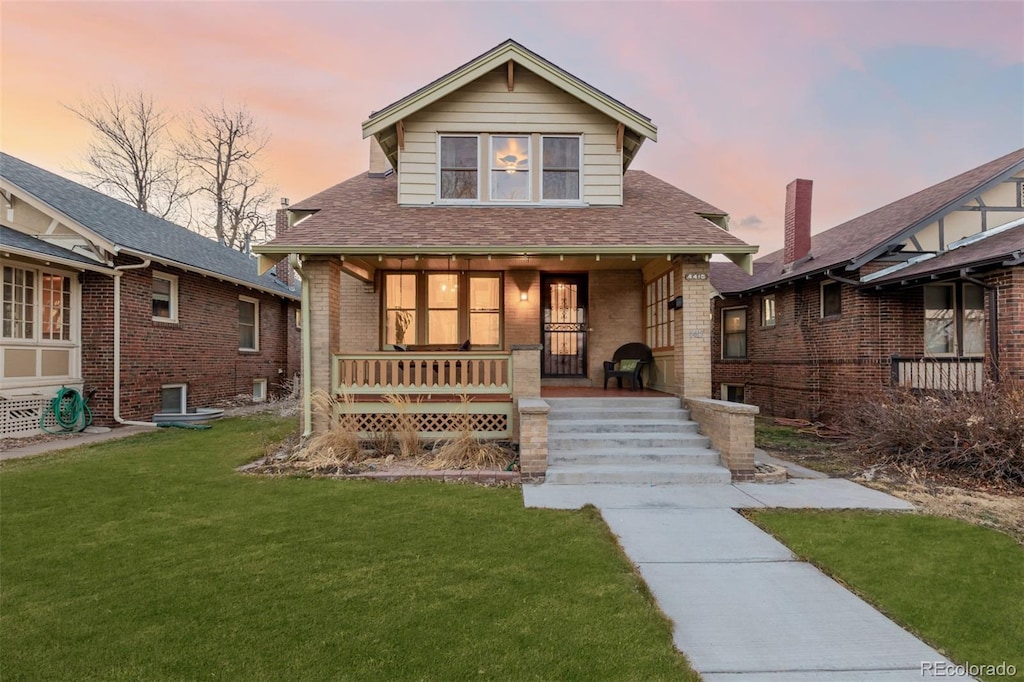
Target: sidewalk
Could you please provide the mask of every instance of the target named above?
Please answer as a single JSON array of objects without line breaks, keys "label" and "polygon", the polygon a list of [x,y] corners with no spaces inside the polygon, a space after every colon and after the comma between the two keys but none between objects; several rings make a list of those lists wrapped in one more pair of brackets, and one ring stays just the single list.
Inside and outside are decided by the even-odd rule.
[{"label": "sidewalk", "polygon": [[122,426],[103,433],[79,433],[63,435],[56,439],[42,441],[23,446],[3,450],[0,454],[0,460],[16,459],[26,457],[34,456],[106,441],[123,438],[143,433],[155,431],[157,427],[135,426]]},{"label": "sidewalk", "polygon": [[674,623],[674,643],[707,682],[733,680],[775,682],[921,680],[921,663],[948,660],[808,563],[799,561],[785,546],[738,514],[736,508],[851,508],[912,510],[911,504],[842,479],[816,479],[777,484],[753,484],[673,486],[523,486],[525,506],[566,509],[595,504],[652,591],[660,607]]}]

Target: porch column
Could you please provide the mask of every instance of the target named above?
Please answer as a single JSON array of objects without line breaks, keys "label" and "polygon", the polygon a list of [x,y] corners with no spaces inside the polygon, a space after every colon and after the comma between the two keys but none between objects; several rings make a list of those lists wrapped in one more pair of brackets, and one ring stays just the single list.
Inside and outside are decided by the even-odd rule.
[{"label": "porch column", "polygon": [[[333,390],[332,354],[340,352],[341,308],[341,262],[336,258],[311,258],[303,264],[303,272],[309,282],[310,302],[309,328],[311,352],[311,391],[323,390],[331,394]],[[324,415],[319,415],[314,411],[312,420],[314,433],[327,427]]]},{"label": "porch column", "polygon": [[702,255],[684,255],[673,258],[675,295],[682,296],[683,306],[676,314],[674,324],[674,361],[677,385],[684,397],[711,398],[711,315],[709,265]]},{"label": "porch column", "polygon": [[520,429],[519,402],[521,398],[540,398],[540,353],[543,345],[537,344],[517,344],[511,346],[512,398],[513,403],[512,410],[513,417],[512,432],[512,442],[519,442]]}]

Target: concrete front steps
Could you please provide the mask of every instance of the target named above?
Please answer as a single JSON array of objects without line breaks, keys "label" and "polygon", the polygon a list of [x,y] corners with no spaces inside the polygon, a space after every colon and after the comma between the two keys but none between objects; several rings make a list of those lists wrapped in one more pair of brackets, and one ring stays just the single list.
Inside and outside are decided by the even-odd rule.
[{"label": "concrete front steps", "polygon": [[728,469],[721,465],[719,453],[711,448],[707,437],[699,434],[696,423],[690,420],[688,411],[681,408],[679,398],[639,398],[545,398],[550,407],[548,418],[548,465],[545,481],[551,484],[636,484],[646,485],[728,483],[732,480]]}]

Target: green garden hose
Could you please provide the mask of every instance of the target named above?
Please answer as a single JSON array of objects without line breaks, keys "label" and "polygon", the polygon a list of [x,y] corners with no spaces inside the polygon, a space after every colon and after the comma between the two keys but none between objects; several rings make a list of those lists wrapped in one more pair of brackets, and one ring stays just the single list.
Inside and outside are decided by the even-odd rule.
[{"label": "green garden hose", "polygon": [[[46,409],[42,411],[40,418],[40,428],[47,433],[56,433],[78,431],[82,431],[92,423],[92,415],[86,401],[78,391],[72,388],[62,387],[51,401]],[[53,431],[45,427],[46,417],[52,413],[60,431]]]}]

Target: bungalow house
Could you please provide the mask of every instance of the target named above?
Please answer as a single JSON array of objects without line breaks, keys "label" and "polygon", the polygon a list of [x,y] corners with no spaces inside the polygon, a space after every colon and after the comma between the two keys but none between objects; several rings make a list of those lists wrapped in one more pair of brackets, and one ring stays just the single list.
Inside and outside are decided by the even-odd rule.
[{"label": "bungalow house", "polygon": [[1024,375],[1024,155],[1023,148],[820,233],[811,236],[811,181],[797,179],[786,189],[785,248],[755,260],[752,276],[727,263],[712,264],[712,284],[721,295],[713,305],[713,393],[723,399],[749,403],[773,415],[811,419],[834,418],[871,393],[893,386],[927,390],[977,391],[985,380]]},{"label": "bungalow house", "polygon": [[496,437],[518,436],[516,405],[553,387],[602,388],[604,363],[625,343],[644,342],[654,350],[654,361],[644,372],[647,386],[672,394],[707,398],[711,394],[708,260],[720,253],[746,268],[755,249],[729,233],[726,212],[631,166],[645,140],[657,141],[657,128],[647,117],[510,40],[371,115],[362,125],[363,137],[371,137],[371,169],[290,207],[288,229],[254,251],[263,254],[262,271],[286,255],[302,275],[306,377],[307,429],[323,428],[307,410],[310,391],[320,389],[352,399],[363,429],[372,430],[389,410],[378,398],[387,392],[412,394],[424,434],[450,431],[461,393],[474,397],[469,407],[478,435]]},{"label": "bungalow house", "polygon": [[0,153],[0,263],[3,279],[2,342],[0,346],[0,437],[38,434],[41,416],[57,391],[66,386],[89,396],[94,423],[101,425],[150,420],[159,412],[178,413],[244,393],[264,401],[299,370],[298,294],[274,275],[256,276],[253,258],[9,155]]}]

